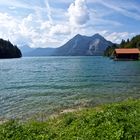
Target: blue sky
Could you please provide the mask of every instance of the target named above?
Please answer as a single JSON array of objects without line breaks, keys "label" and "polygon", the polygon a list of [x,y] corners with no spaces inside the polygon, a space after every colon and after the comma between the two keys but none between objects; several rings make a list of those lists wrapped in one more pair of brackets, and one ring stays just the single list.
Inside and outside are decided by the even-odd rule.
[{"label": "blue sky", "polygon": [[32,47],[59,47],[75,35],[79,33],[79,34],[86,35],[90,36],[98,33],[102,35],[107,39],[113,42],[119,43],[123,39],[131,38],[136,35],[140,33],[140,0],[0,0],[0,38],[9,39],[13,43],[18,45],[22,45],[27,44]]}]

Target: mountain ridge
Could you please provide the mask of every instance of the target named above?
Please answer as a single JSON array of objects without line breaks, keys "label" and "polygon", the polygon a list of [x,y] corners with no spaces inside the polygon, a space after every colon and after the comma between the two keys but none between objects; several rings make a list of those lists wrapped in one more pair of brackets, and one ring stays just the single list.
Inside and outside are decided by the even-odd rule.
[{"label": "mountain ridge", "polygon": [[103,55],[104,53],[104,52],[108,46],[112,46],[113,44],[113,43],[105,39],[104,37],[97,33],[98,34],[96,34],[92,36],[87,36],[79,34],[76,35],[68,41],[63,45],[57,48],[38,48],[28,53],[26,53],[26,55],[31,56],[90,56]]}]

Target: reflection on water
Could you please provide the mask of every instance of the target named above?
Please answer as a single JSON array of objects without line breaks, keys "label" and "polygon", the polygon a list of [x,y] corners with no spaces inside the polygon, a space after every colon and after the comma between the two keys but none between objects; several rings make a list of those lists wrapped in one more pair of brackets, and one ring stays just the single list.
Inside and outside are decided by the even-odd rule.
[{"label": "reflection on water", "polygon": [[39,58],[27,58],[7,60],[0,60],[0,117],[18,117],[26,115],[41,112],[51,113],[56,110],[69,107],[80,106],[95,105],[99,103],[107,102],[116,101],[130,97],[140,97],[140,61],[114,61],[107,58],[101,57],[43,57]]}]

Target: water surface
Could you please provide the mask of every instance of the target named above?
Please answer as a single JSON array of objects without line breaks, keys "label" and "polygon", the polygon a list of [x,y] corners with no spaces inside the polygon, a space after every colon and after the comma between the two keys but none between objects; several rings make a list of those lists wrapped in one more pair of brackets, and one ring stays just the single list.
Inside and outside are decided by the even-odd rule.
[{"label": "water surface", "polygon": [[28,58],[5,60],[0,60],[0,117],[4,117],[8,118],[15,117],[21,117],[38,113],[42,112],[50,114],[55,111],[61,109],[74,107],[79,106],[85,106],[94,105],[106,102],[118,101],[130,97],[140,97],[140,61],[114,61],[104,57],[36,57]]}]

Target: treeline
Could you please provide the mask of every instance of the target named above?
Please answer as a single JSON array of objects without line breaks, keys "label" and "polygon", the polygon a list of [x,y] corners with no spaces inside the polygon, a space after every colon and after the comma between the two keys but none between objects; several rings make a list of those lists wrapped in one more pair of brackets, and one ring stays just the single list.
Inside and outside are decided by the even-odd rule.
[{"label": "treeline", "polygon": [[9,58],[18,58],[22,57],[22,54],[20,50],[17,46],[12,44],[8,39],[8,41],[1,39],[0,40],[0,59]]},{"label": "treeline", "polygon": [[113,55],[115,49],[118,48],[139,48],[140,50],[140,35],[138,35],[134,37],[130,40],[128,38],[127,41],[123,40],[122,40],[120,44],[114,44],[113,46],[109,46],[105,51],[104,54],[105,56],[109,56]]}]

